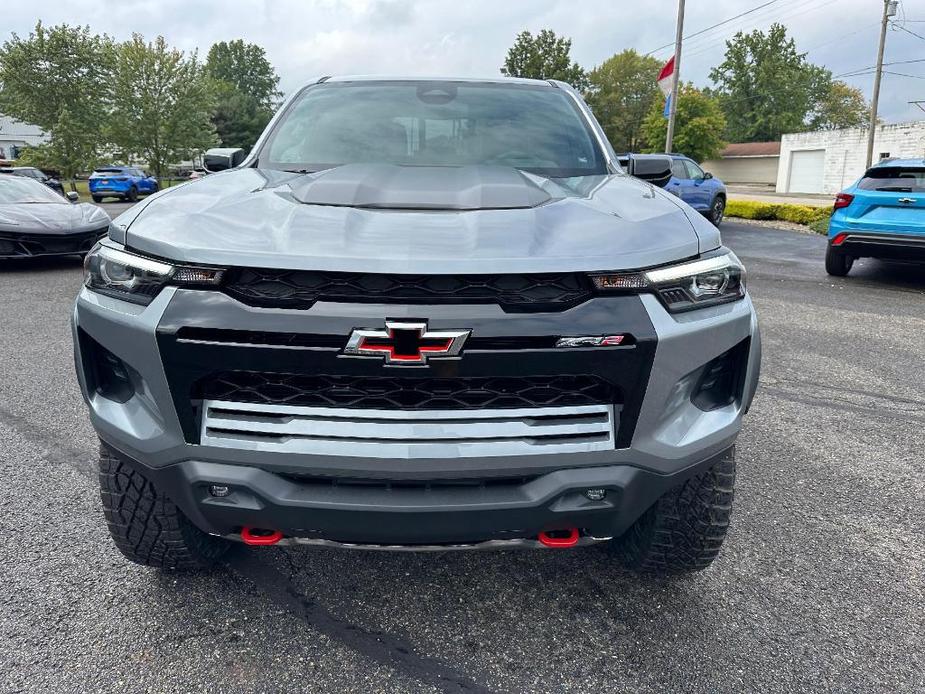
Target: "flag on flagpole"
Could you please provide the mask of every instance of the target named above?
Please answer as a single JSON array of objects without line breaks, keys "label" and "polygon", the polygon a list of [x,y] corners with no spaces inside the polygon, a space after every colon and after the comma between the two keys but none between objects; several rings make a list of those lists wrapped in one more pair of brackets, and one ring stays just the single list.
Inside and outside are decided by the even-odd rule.
[{"label": "flag on flagpole", "polygon": [[670,111],[671,95],[670,92],[666,98],[664,107],[663,112],[663,117],[667,119],[668,117],[669,119]]},{"label": "flag on flagpole", "polygon": [[673,55],[665,64],[660,71],[657,78],[657,83],[659,88],[666,97],[670,95],[672,88],[672,82],[675,66],[675,58]]}]

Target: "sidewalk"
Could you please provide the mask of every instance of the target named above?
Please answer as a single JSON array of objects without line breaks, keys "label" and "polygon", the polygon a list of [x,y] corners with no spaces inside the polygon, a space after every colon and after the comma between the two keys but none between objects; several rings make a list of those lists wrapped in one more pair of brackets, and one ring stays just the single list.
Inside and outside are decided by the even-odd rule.
[{"label": "sidewalk", "polygon": [[814,206],[830,206],[836,196],[828,194],[811,194],[807,193],[797,194],[784,194],[774,192],[772,188],[765,186],[757,186],[738,184],[728,184],[727,189],[730,199],[774,203],[784,203]]}]

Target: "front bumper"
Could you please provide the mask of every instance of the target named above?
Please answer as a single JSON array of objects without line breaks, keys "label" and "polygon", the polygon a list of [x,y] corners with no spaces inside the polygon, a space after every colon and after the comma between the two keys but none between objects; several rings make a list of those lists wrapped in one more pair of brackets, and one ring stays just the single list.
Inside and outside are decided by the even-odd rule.
[{"label": "front bumper", "polygon": [[[540,532],[579,527],[584,537],[607,539],[621,534],[664,493],[691,476],[711,468],[727,451],[719,452],[667,476],[627,465],[562,469],[529,479],[485,484],[393,483],[342,485],[319,478],[309,479],[280,475],[255,467],[189,460],[163,468],[152,468],[130,461],[164,493],[174,500],[197,526],[214,535],[234,537],[243,527],[270,528],[282,532],[285,537],[386,546],[416,546],[478,543],[536,538]],[[212,484],[229,488],[230,493],[222,498],[210,495]],[[603,499],[591,501],[584,492],[590,489],[607,491]]]},{"label": "front bumper", "polygon": [[[619,535],[665,491],[703,468],[733,445],[755,391],[760,363],[760,336],[750,299],[672,317],[653,296],[601,297],[559,313],[506,314],[494,305],[424,306],[319,303],[307,310],[265,309],[246,306],[221,293],[167,288],[146,308],[82,290],[73,317],[77,371],[94,426],[103,441],[142,468],[200,528],[218,535],[234,534],[243,526],[276,528],[297,537],[355,543],[412,544],[472,542],[534,536],[541,530],[578,527],[595,536]],[[418,447],[410,442],[401,454],[378,446],[356,446],[354,450],[294,450],[291,446],[215,445],[203,436],[203,406],[195,397],[198,384],[211,373],[243,370],[291,373],[348,373],[358,377],[396,373],[396,378],[473,378],[527,374],[538,379],[590,372],[611,383],[620,395],[614,403],[614,435],[608,446],[594,445],[548,454],[543,447],[513,452],[476,448],[473,454],[454,442]],[[339,358],[335,347],[222,342],[185,338],[184,329],[241,331],[262,336],[283,331],[346,336],[353,327],[378,325],[395,316],[425,319],[436,330],[471,326],[474,336],[493,337],[630,333],[637,339],[632,349],[471,349],[460,360],[436,363],[426,369],[385,369],[379,361]],[[691,401],[710,361],[734,348],[744,354],[735,401],[705,411]],[[100,387],[97,359],[102,349],[127,366],[132,386],[122,393]],[[583,493],[591,487],[609,490],[604,500],[592,503]],[[207,490],[212,483],[233,489],[228,497],[212,497]],[[406,426],[413,426],[417,415],[409,411]]]},{"label": "front bumper", "polygon": [[99,229],[69,233],[55,234],[51,233],[9,232],[0,232],[0,258],[22,258],[35,257],[62,256],[88,253],[96,242],[108,234],[108,226]]}]

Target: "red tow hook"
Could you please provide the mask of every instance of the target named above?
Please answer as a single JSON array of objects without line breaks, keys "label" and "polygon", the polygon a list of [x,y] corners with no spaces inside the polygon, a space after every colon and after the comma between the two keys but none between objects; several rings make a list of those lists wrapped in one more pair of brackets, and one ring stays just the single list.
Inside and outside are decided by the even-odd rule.
[{"label": "red tow hook", "polygon": [[558,531],[540,532],[538,538],[544,546],[552,548],[567,548],[575,546],[578,542],[579,538],[579,532],[577,528],[570,528],[570,529]]},{"label": "red tow hook", "polygon": [[263,546],[277,544],[283,537],[282,531],[246,527],[242,527],[240,535],[242,540],[245,544],[253,546]]}]

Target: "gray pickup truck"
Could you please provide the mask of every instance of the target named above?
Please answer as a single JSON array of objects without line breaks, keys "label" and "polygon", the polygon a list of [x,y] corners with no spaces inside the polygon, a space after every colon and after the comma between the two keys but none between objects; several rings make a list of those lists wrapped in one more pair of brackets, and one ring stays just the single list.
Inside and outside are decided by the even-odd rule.
[{"label": "gray pickup truck", "polygon": [[216,561],[232,543],[410,550],[513,548],[562,549],[604,542],[627,566],[656,573],[701,570],[717,556],[728,528],[735,470],[734,444],[758,383],[761,340],[742,265],[704,216],[652,183],[626,174],[586,104],[569,85],[548,81],[344,77],[316,79],[287,99],[249,155],[228,149],[207,156],[212,175],[154,194],[118,217],[90,255],[72,319],[77,372],[101,445],[100,478],[106,518],[117,547],[132,561],[164,568],[195,568]]}]

